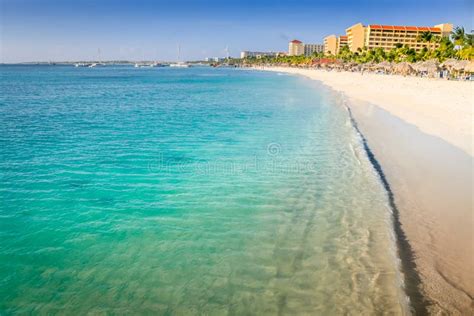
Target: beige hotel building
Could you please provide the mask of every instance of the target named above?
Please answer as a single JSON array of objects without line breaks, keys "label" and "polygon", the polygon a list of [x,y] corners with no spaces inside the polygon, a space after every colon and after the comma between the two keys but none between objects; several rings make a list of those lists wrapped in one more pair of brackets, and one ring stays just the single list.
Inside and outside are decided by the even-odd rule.
[{"label": "beige hotel building", "polygon": [[448,23],[436,25],[432,27],[402,26],[376,25],[372,24],[365,27],[362,23],[358,23],[346,29],[347,41],[349,48],[352,52],[356,52],[360,48],[366,47],[369,49],[381,48],[388,51],[394,47],[398,43],[405,45],[418,51],[424,48],[433,49],[440,45],[434,42],[430,43],[419,40],[419,36],[424,32],[430,32],[436,36],[448,36],[453,29],[453,25]]},{"label": "beige hotel building", "polygon": [[300,41],[295,39],[290,42],[289,41],[289,46],[288,55],[291,56],[296,56],[303,55],[304,53],[304,44]]},{"label": "beige hotel building", "polygon": [[324,38],[324,53],[328,55],[334,55],[338,54],[341,47],[348,44],[348,37],[346,36],[342,36],[330,35]]}]

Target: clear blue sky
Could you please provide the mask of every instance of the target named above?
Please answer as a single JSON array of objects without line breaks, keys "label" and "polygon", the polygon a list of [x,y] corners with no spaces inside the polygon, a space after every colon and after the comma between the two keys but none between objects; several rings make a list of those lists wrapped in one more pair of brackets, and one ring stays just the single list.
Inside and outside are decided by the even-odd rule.
[{"label": "clear blue sky", "polygon": [[445,22],[463,26],[469,31],[473,28],[473,0],[410,0],[345,1],[339,0],[298,0],[294,1],[272,0],[207,1],[199,0],[116,0],[0,0],[1,6],[1,44],[0,48],[1,62],[80,60],[96,59],[100,47],[102,59],[124,59],[135,60],[148,59],[175,60],[177,43],[181,44],[183,59],[201,59],[205,57],[224,56],[225,46],[229,47],[231,55],[237,56],[241,50],[269,50],[286,51],[288,40],[296,38],[308,43],[320,43],[326,34],[343,34],[345,28],[358,22],[366,24],[432,25]]}]

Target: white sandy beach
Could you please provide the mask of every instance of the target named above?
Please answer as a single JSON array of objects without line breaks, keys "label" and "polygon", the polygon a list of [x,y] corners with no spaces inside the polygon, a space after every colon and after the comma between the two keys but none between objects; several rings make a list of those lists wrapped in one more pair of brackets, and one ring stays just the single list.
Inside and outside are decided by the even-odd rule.
[{"label": "white sandy beach", "polygon": [[303,75],[315,80],[318,80],[338,91],[342,92],[349,97],[378,105],[392,114],[417,127],[424,132],[441,138],[473,156],[473,132],[474,82],[462,82],[390,75],[380,75],[368,73],[363,74],[358,73],[273,67],[269,70]]},{"label": "white sandy beach", "polygon": [[473,189],[473,133],[474,83],[422,78],[303,69],[273,67],[266,70],[303,75],[329,86],[347,97],[354,116],[372,151],[381,165],[395,196],[395,202],[399,210],[402,227],[415,254],[415,261],[422,283],[422,292],[433,304],[430,308],[430,313],[469,314],[473,313],[474,281],[474,246],[473,231],[474,223],[472,193]]}]

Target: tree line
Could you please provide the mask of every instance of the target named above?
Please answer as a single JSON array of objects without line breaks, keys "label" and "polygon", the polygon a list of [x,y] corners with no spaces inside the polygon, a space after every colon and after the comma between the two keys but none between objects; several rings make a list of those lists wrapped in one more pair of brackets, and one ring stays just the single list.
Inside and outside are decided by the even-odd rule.
[{"label": "tree line", "polygon": [[463,27],[455,27],[449,37],[443,37],[432,33],[428,31],[420,34],[418,40],[422,42],[435,44],[436,48],[432,49],[425,47],[418,51],[408,46],[398,43],[390,50],[386,51],[382,48],[368,49],[365,47],[354,52],[351,51],[347,45],[342,47],[336,55],[320,53],[316,53],[311,56],[279,56],[275,57],[263,56],[261,58],[251,57],[242,60],[237,63],[252,64],[266,64],[270,63],[299,65],[297,64],[309,64],[316,58],[330,58],[342,60],[346,62],[365,63],[371,62],[378,63],[383,61],[399,63],[400,62],[415,62],[436,59],[440,62],[453,58],[463,60],[474,60],[474,34],[470,34],[466,33]]}]

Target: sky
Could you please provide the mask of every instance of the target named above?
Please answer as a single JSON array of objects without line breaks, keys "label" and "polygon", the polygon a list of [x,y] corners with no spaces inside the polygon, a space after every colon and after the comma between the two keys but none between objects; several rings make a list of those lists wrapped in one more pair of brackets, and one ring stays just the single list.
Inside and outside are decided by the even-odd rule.
[{"label": "sky", "polygon": [[61,61],[100,60],[152,60],[171,61],[177,59],[177,46],[181,47],[181,60],[199,60],[208,57],[223,57],[227,46],[231,56],[239,56],[241,50],[268,51],[287,51],[289,40],[298,39],[306,43],[322,43],[324,36],[331,34],[344,34],[346,28],[356,23],[373,24],[429,26],[447,22],[464,27],[468,32],[473,29],[473,0],[395,0],[379,0],[375,1],[361,0],[295,0],[252,0],[154,0],[0,0],[0,62],[7,63],[34,61]]}]

